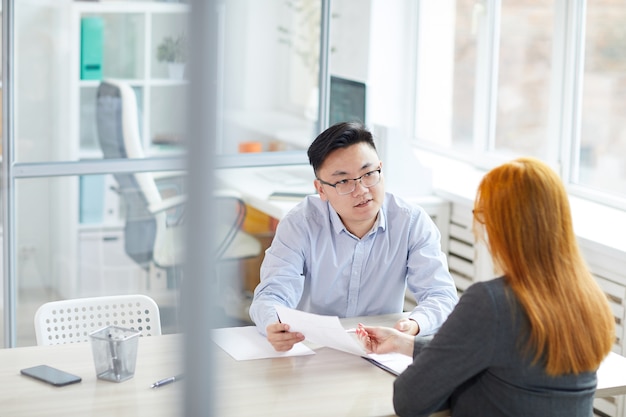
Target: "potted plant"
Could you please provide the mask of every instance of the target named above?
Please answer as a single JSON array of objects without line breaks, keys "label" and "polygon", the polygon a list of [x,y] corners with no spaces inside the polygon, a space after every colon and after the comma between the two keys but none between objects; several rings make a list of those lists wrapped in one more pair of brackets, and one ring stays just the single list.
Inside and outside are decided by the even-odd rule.
[{"label": "potted plant", "polygon": [[182,34],[176,37],[168,36],[164,38],[157,48],[157,61],[168,63],[168,69],[170,78],[181,79],[183,78],[187,54],[187,42],[185,34]]}]

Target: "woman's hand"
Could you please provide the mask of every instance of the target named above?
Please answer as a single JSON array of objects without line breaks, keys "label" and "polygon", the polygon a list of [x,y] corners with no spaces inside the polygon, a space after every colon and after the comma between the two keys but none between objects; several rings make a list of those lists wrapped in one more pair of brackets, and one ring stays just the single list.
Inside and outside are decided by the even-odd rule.
[{"label": "woman's hand", "polygon": [[381,354],[395,352],[407,355],[412,357],[414,340],[413,336],[401,332],[393,328],[385,327],[369,327],[359,324],[356,330],[356,334],[368,353],[372,353]]},{"label": "woman's hand", "polygon": [[395,340],[400,334],[400,332],[394,329],[386,327],[367,327],[360,323],[355,331],[359,339],[368,353],[375,353],[380,354],[384,353],[395,352],[396,345]]}]

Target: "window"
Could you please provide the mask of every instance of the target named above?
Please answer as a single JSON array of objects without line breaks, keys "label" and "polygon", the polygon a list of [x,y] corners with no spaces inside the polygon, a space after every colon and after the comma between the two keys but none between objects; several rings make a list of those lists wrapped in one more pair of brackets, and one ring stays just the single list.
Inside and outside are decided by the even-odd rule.
[{"label": "window", "polygon": [[[170,322],[169,331],[177,331],[178,296],[183,244],[159,245],[163,241],[174,242],[167,235],[181,234],[181,229],[163,227],[180,224],[178,211],[149,213],[147,203],[153,208],[169,196],[185,193],[185,176],[172,176],[185,168],[180,140],[185,136],[186,79],[170,76],[167,63],[159,60],[158,47],[165,38],[185,36],[189,4],[154,2],[82,2],[45,0],[36,2],[9,1],[15,21],[6,40],[11,47],[4,54],[4,62],[15,77],[7,78],[14,100],[10,101],[8,147],[3,153],[3,163],[13,168],[7,174],[6,203],[2,231],[4,247],[11,257],[2,261],[15,266],[4,276],[7,302],[0,313],[7,323],[4,344],[24,346],[35,343],[33,326],[16,326],[31,319],[39,304],[54,299],[140,292],[153,296],[168,311],[161,320]],[[110,92],[114,83],[119,94],[96,97],[101,86]],[[164,249],[158,258],[173,260],[167,263],[157,260],[157,246]],[[122,113],[125,117],[124,129],[119,128]],[[126,152],[112,156],[107,150]],[[122,135],[128,147],[119,146]]]},{"label": "window", "polygon": [[518,154],[548,159],[548,119],[549,115],[552,38],[554,27],[554,0],[530,1],[503,1],[501,5],[499,46],[498,51],[498,68],[496,113],[494,143],[493,150],[500,153]]},{"label": "window", "polygon": [[482,11],[476,9],[475,0],[459,0],[454,2],[422,2],[419,9],[418,56],[416,98],[415,135],[423,146],[431,146],[464,152],[473,148],[475,109],[478,28],[476,20]]},{"label": "window", "polygon": [[558,1],[550,0],[459,0],[452,2],[421,2],[419,12],[418,55],[415,122],[415,142],[421,148],[432,149],[485,169],[518,156],[533,156],[542,159],[560,171],[571,193],[626,209],[626,129],[621,119],[621,110],[626,99],[626,31],[623,26],[626,15],[626,5],[622,2],[607,0],[583,3],[573,0]]},{"label": "window", "polygon": [[575,153],[578,170],[574,172],[572,182],[587,188],[606,193],[612,196],[624,198],[626,194],[626,125],[624,121],[624,103],[626,103],[626,28],[623,23],[626,19],[626,3],[618,1],[599,1],[587,2],[584,64],[580,129],[580,144]]},{"label": "window", "polygon": [[474,124],[473,117],[476,71],[476,55],[477,51],[476,44],[476,26],[473,19],[474,0],[461,0],[456,2],[455,18],[454,23],[453,55],[454,59],[453,74],[452,107],[452,133],[451,140],[455,147],[471,149]]}]

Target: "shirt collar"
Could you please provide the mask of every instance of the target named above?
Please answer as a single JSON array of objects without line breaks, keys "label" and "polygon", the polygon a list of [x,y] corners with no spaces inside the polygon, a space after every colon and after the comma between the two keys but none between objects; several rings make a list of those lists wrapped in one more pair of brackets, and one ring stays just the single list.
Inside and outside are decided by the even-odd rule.
[{"label": "shirt collar", "polygon": [[[327,204],[330,214],[330,218],[332,227],[335,233],[338,234],[345,230],[346,233],[350,233],[345,227],[339,216],[332,206],[328,201]],[[376,221],[368,234],[379,229],[386,230],[387,221],[384,209],[384,203],[379,212]]]}]

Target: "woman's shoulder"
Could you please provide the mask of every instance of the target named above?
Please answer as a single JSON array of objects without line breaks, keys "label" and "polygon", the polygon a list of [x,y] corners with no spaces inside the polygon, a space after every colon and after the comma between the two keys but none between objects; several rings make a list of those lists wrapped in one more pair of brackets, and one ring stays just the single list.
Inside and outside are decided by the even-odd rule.
[{"label": "woman's shoulder", "polygon": [[504,292],[508,288],[508,284],[507,284],[505,279],[502,275],[501,277],[494,278],[489,280],[476,282],[469,287],[468,292],[472,287],[475,290],[480,290],[492,292],[496,291],[499,292]]},{"label": "woman's shoulder", "polygon": [[470,295],[473,297],[486,298],[490,298],[495,301],[501,300],[510,296],[512,292],[504,277],[498,277],[490,280],[477,282],[471,285],[464,293],[464,295]]},{"label": "woman's shoulder", "polygon": [[497,338],[498,343],[506,343],[519,328],[520,323],[519,319],[522,312],[516,297],[503,276],[486,281],[476,282],[466,289],[460,297],[459,306],[461,315],[471,317],[470,321],[474,325],[479,327],[486,326],[491,326],[494,330],[493,336]]}]

